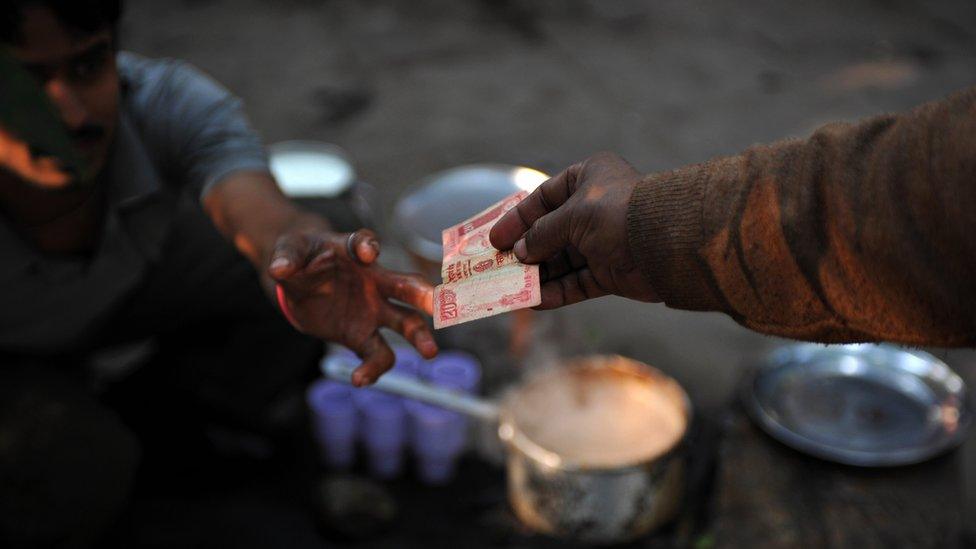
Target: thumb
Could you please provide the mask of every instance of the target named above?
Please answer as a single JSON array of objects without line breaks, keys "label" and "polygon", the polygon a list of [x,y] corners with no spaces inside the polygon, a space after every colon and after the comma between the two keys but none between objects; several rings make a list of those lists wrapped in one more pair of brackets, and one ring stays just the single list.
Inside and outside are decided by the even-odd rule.
[{"label": "thumb", "polygon": [[289,278],[303,267],[307,256],[307,243],[305,238],[299,235],[289,234],[281,237],[276,242],[271,254],[268,267],[268,274],[275,280],[280,282]]},{"label": "thumb", "polygon": [[525,234],[523,238],[516,242],[513,249],[517,258],[524,263],[540,263],[551,258],[571,244],[570,239],[570,230],[572,214],[572,204],[564,204],[564,205],[536,220]]}]

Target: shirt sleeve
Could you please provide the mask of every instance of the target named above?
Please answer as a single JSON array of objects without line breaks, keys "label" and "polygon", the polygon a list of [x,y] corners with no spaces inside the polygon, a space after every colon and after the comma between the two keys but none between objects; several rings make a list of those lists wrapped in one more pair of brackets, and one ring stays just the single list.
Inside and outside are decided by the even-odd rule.
[{"label": "shirt sleeve", "polygon": [[268,159],[260,137],[253,128],[244,112],[242,101],[210,77],[186,62],[168,59],[153,60],[122,52],[119,56],[119,67],[125,87],[126,105],[133,114],[148,149],[167,178],[194,189],[202,199],[215,186],[230,174],[239,171],[268,171]]}]

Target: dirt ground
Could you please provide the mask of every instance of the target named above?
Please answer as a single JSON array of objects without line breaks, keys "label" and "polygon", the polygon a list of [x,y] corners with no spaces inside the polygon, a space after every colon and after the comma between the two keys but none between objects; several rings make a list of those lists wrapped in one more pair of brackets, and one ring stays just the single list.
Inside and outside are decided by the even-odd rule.
[{"label": "dirt ground", "polygon": [[[807,135],[822,123],[905,109],[976,83],[976,3],[892,0],[789,3],[770,0],[744,2],[548,0],[431,0],[408,2],[365,0],[185,0],[178,2],[129,0],[123,27],[123,47],[146,55],[185,58],[205,70],[244,99],[254,123],[269,142],[300,138],[334,142],[352,153],[360,177],[378,187],[380,210],[388,213],[402,189],[437,170],[473,162],[499,162],[527,165],[553,172],[598,150],[618,151],[642,171],[663,170],[738,151],[754,143]],[[618,352],[652,363],[680,379],[699,406],[710,407],[728,400],[741,367],[753,354],[782,342],[746,331],[723,315],[690,313],[609,298],[570,307],[557,315],[584,336],[577,344],[587,351]],[[935,351],[973,383],[976,355],[969,351]],[[402,264],[390,234],[385,254]]]}]

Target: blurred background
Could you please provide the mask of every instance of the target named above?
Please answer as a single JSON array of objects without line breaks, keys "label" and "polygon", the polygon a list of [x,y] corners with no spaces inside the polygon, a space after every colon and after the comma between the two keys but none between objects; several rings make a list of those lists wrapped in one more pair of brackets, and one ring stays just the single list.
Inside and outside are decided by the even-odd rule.
[{"label": "blurred background", "polygon": [[[178,2],[127,0],[122,29],[122,47],[145,55],[182,58],[200,67],[243,98],[252,120],[268,142],[310,138],[338,144],[352,156],[359,177],[377,187],[380,230],[403,190],[432,172],[462,164],[488,161],[525,165],[553,173],[599,150],[618,151],[641,171],[654,172],[737,152],[754,143],[807,135],[823,123],[906,109],[976,83],[976,3],[969,1],[854,0],[786,3],[773,0],[741,2],[549,0],[431,0],[404,2],[369,0],[185,0]],[[577,351],[617,352],[648,362],[677,377],[700,407],[713,407],[728,400],[740,367],[755,353],[778,343],[775,339],[750,333],[722,315],[688,313],[607,298],[548,314],[579,333]],[[971,351],[934,351],[972,383],[976,357]],[[384,262],[409,269],[390,231],[384,233]]]}]

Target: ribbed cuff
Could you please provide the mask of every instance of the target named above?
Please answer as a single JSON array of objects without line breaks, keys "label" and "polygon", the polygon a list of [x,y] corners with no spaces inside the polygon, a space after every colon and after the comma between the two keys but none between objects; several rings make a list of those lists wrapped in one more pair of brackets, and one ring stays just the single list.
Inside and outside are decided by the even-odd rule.
[{"label": "ribbed cuff", "polygon": [[709,174],[715,167],[708,163],[648,176],[634,190],[627,212],[628,240],[632,254],[657,295],[670,307],[693,310],[723,310],[722,301],[716,297],[708,278],[708,268],[699,253],[703,245],[703,202]]}]

